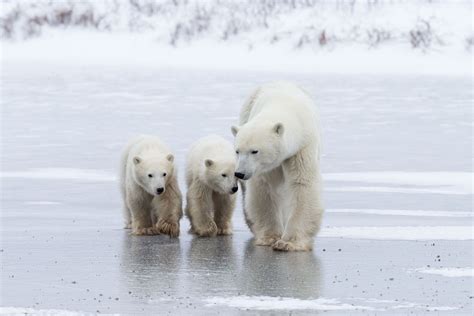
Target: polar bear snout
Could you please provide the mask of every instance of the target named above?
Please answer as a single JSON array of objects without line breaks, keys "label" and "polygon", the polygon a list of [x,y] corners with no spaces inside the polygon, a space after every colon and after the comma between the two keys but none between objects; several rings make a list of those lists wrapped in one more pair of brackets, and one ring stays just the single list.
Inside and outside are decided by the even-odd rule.
[{"label": "polar bear snout", "polygon": [[239,172],[235,172],[235,177],[237,177],[239,179],[243,180],[247,180],[251,178],[252,174]]},{"label": "polar bear snout", "polygon": [[235,172],[235,177],[236,177],[243,180],[245,178],[245,174],[239,172]]},{"label": "polar bear snout", "polygon": [[236,186],[234,187],[232,187],[231,195],[232,194],[233,194],[237,192],[238,191],[238,187]]},{"label": "polar bear snout", "polygon": [[164,192],[164,188],[162,187],[160,187],[156,189],[157,196],[158,195],[159,195],[163,193]]}]

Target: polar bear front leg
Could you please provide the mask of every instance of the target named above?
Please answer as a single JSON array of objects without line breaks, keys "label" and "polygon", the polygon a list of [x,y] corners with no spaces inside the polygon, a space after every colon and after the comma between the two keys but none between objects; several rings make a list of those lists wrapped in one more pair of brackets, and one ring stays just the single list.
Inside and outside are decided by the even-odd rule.
[{"label": "polar bear front leg", "polygon": [[127,199],[126,187],[125,186],[123,178],[122,180],[121,187],[121,191],[123,203],[123,208],[124,224],[124,228],[127,229],[131,229],[132,223],[131,212],[128,206]]},{"label": "polar bear front leg", "polygon": [[169,235],[171,237],[179,237],[180,231],[179,222],[182,216],[182,196],[176,181],[172,180],[167,186],[164,196],[154,197],[152,204],[157,220],[155,226],[160,233]]},{"label": "polar bear front leg", "polygon": [[312,160],[313,156],[309,156],[303,151],[284,162],[284,171],[288,184],[289,191],[292,193],[289,215],[282,238],[273,245],[273,250],[288,251],[308,251],[312,250],[313,242],[313,237],[318,231],[320,227],[323,210],[320,195],[321,187],[321,180],[317,168],[317,161]]},{"label": "polar bear front leg", "polygon": [[124,201],[123,209],[124,219],[124,229],[131,229],[132,227],[132,221],[131,212],[127,205],[126,201]]},{"label": "polar bear front leg", "polygon": [[257,178],[249,180],[247,195],[245,203],[248,219],[252,224],[252,230],[255,235],[255,245],[264,246],[271,246],[276,241],[280,239],[282,235],[283,227],[281,221],[281,215],[275,202],[272,200],[270,192],[271,189],[267,183]]},{"label": "polar bear front leg", "polygon": [[127,205],[130,210],[131,214],[131,226],[133,235],[155,235],[158,233],[153,227],[151,215],[151,203],[152,197],[140,188],[129,188],[127,191]]},{"label": "polar bear front leg", "polygon": [[213,197],[214,211],[214,220],[217,226],[217,235],[232,235],[232,223],[231,223],[233,211],[235,206],[235,195],[221,194],[213,191]]},{"label": "polar bear front leg", "polygon": [[217,235],[217,226],[212,217],[213,204],[212,197],[212,191],[195,182],[188,188],[187,197],[186,213],[191,223],[191,232],[201,237],[212,237]]},{"label": "polar bear front leg", "polygon": [[281,239],[273,244],[273,249],[283,251],[308,251],[312,250],[313,241],[313,237],[319,229],[322,211],[322,209],[318,210],[317,201],[313,196],[316,195],[316,191],[311,187],[297,186],[294,189],[294,196],[293,203],[285,229]]}]

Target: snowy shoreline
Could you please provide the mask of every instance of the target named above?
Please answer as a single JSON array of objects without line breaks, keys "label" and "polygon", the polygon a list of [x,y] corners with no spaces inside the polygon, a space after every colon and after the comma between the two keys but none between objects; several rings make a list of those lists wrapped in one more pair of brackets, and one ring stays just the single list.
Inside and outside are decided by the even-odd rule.
[{"label": "snowy shoreline", "polygon": [[23,42],[2,42],[2,66],[25,66],[38,64],[56,66],[124,67],[154,69],[227,70],[327,74],[371,74],[472,76],[472,54],[464,51],[445,54],[438,52],[422,52],[396,46],[367,50],[357,46],[329,51],[298,50],[281,47],[270,47],[248,50],[239,46],[225,45],[215,46],[211,43],[202,43],[179,48],[161,45],[141,36],[128,35],[107,35],[80,31],[64,33],[57,32],[46,38],[38,38]]},{"label": "snowy shoreline", "polygon": [[472,61],[474,41],[471,18],[472,2],[461,0],[440,2],[423,0],[411,1],[305,1],[299,0],[276,2],[191,0],[185,1],[160,0],[118,1],[69,1],[53,2],[41,0],[17,2],[4,0],[0,8],[0,41],[3,65],[44,63],[53,65],[104,66],[124,66],[154,68],[266,71],[275,72],[367,74],[404,74],[472,76]]}]

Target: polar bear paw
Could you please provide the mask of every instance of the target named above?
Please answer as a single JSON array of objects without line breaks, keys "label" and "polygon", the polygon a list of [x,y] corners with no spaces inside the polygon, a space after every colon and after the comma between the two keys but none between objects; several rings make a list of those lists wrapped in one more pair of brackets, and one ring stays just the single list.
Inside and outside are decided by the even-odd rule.
[{"label": "polar bear paw", "polygon": [[200,237],[213,237],[217,235],[218,229],[216,224],[214,221],[210,221],[205,225],[198,227],[194,227],[194,233]]},{"label": "polar bear paw", "polygon": [[308,251],[312,250],[311,244],[307,243],[303,243],[292,241],[287,241],[280,239],[275,242],[272,246],[273,250],[280,251],[286,251],[284,252],[293,251]]},{"label": "polar bear paw", "polygon": [[232,233],[232,227],[230,223],[226,223],[217,226],[217,235],[231,235]]},{"label": "polar bear paw", "polygon": [[149,227],[145,228],[137,228],[132,231],[132,235],[141,236],[159,235],[160,234],[158,230],[156,228],[152,227]]},{"label": "polar bear paw", "polygon": [[255,245],[260,246],[269,246],[273,245],[276,241],[280,239],[282,237],[275,235],[268,235],[270,236],[265,236],[257,238],[255,241]]},{"label": "polar bear paw", "polygon": [[161,234],[165,234],[170,236],[171,237],[178,237],[180,233],[180,230],[179,223],[175,222],[172,222],[164,220],[159,220],[156,226],[156,228]]}]

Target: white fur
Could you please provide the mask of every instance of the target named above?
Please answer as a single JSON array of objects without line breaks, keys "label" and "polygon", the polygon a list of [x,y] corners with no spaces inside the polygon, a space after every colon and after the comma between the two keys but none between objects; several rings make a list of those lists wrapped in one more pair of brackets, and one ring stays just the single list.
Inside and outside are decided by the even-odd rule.
[{"label": "white fur", "polygon": [[[125,150],[122,157],[120,181],[124,204],[125,228],[132,228],[132,233],[138,235],[150,235],[162,233],[175,237],[179,236],[179,221],[182,216],[182,199],[177,180],[177,172],[174,166],[174,157],[168,147],[158,137],[143,135],[131,141]],[[162,189],[161,194],[157,189]]]},{"label": "white fur", "polygon": [[232,228],[231,219],[235,205],[235,195],[232,189],[236,190],[238,186],[237,181],[234,175],[236,162],[233,145],[221,137],[215,135],[202,138],[192,145],[187,157],[186,169],[187,197],[186,214],[191,222],[191,231],[199,236],[228,235],[232,233]]},{"label": "white fur", "polygon": [[240,114],[240,127],[231,127],[236,140],[234,146],[238,156],[237,173],[243,174],[247,184],[244,207],[247,222],[255,236],[256,244],[272,246],[276,250],[290,251],[295,250],[312,250],[313,236],[319,231],[323,209],[321,198],[321,183],[319,153],[320,142],[318,118],[314,111],[315,105],[307,93],[291,83],[283,82],[276,82],[262,86],[254,92],[244,105]]}]

